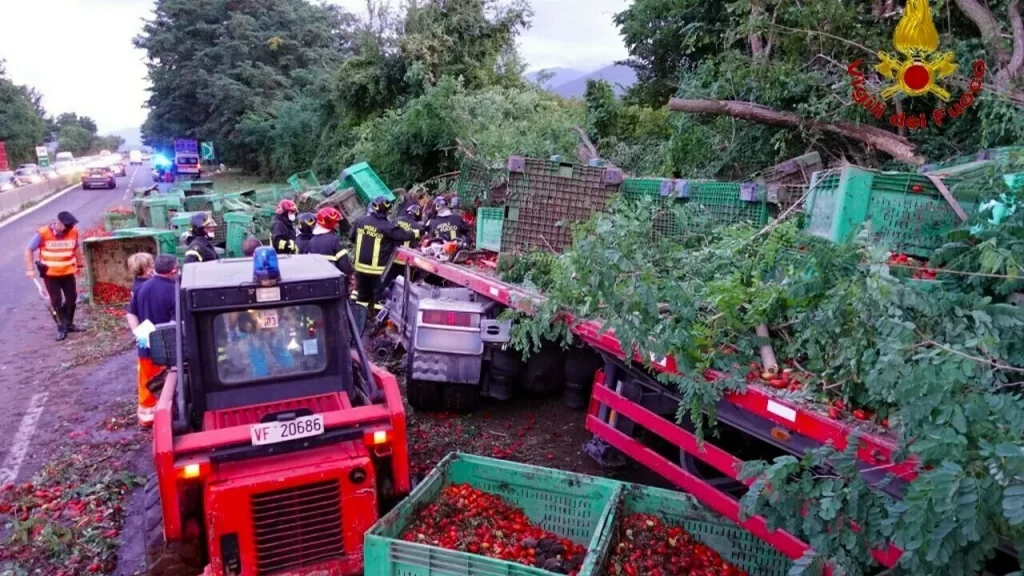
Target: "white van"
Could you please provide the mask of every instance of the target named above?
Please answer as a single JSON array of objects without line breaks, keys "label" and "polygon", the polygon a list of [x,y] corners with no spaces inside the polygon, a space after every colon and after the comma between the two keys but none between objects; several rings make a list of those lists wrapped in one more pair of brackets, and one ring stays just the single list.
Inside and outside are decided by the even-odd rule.
[{"label": "white van", "polygon": [[143,165],[143,158],[141,150],[130,150],[129,155],[130,165]]},{"label": "white van", "polygon": [[55,157],[53,167],[56,172],[62,176],[72,174],[75,170],[75,160],[73,154],[70,152],[58,152]]}]

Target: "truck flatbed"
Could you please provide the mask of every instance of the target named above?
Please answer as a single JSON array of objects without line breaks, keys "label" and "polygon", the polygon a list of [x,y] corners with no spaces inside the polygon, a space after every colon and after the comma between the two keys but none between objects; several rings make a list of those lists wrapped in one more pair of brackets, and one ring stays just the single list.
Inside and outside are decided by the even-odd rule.
[{"label": "truck flatbed", "polygon": [[[856,421],[839,421],[829,418],[812,407],[780,396],[769,389],[749,384],[745,392],[727,394],[725,400],[738,408],[778,424],[823,444],[830,441],[839,451],[844,449],[851,434],[858,434],[863,445],[858,455],[863,462],[905,481],[911,480],[917,475],[913,462],[892,463],[897,446],[893,439],[877,432],[876,428]],[[438,261],[410,248],[400,248],[395,259],[410,263],[415,267],[465,287],[512,308],[528,313],[544,300],[543,296],[501,280],[491,271],[462,264]],[[599,350],[624,360],[627,355],[612,331],[602,331],[599,322],[587,321],[573,324],[572,331],[584,341]],[[660,373],[677,373],[675,360],[669,357],[650,361],[651,369]],[[635,354],[631,361],[643,363],[643,359]]]},{"label": "truck flatbed", "polygon": [[[674,445],[737,482],[743,461],[708,441],[702,443],[690,432],[644,406],[643,393],[635,391],[630,398],[599,371],[595,378],[586,428],[601,440],[695,496],[708,506],[793,559],[802,557],[810,547],[798,538],[782,530],[771,530],[762,516],[741,517],[739,501],[621,430],[617,417],[621,416]],[[749,384],[744,392],[727,393],[715,407],[718,419],[768,443],[795,454],[828,443],[843,451],[851,434],[857,434],[862,445],[858,452],[861,471],[867,481],[873,484],[888,474],[895,477],[886,490],[898,497],[906,484],[916,476],[915,462],[893,463],[896,445],[893,439],[858,422],[841,422],[829,418],[812,406],[782,397],[761,386]],[[409,248],[400,248],[395,260],[472,290],[487,298],[528,314],[544,301],[544,296],[498,279],[492,268],[440,261]],[[670,357],[646,362],[637,354],[628,355],[612,331],[606,330],[596,321],[575,322],[566,314],[573,333],[589,345],[607,355],[618,359],[631,375],[642,374],[632,382],[656,391],[653,396],[678,400],[678,396],[642,369],[647,363],[653,373],[678,373],[676,362]],[[897,548],[890,546],[872,551],[875,559],[888,568],[895,565],[902,551]],[[709,382],[717,376],[711,371],[703,375]]]}]

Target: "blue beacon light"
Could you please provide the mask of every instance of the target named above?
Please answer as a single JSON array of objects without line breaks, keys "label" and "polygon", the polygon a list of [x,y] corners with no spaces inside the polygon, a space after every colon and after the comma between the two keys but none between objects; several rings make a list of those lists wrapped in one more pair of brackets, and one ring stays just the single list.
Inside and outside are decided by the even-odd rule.
[{"label": "blue beacon light", "polygon": [[253,255],[253,281],[262,286],[270,286],[276,284],[281,276],[276,252],[270,247],[258,247]]}]

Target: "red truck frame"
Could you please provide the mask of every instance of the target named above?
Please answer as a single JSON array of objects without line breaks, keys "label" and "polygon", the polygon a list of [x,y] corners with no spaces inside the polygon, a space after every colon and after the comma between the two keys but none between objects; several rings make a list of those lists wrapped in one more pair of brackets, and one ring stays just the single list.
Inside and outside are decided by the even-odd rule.
[{"label": "red truck frame", "polygon": [[[573,333],[606,357],[606,367],[596,374],[585,427],[598,438],[698,498],[710,508],[746,529],[792,559],[801,558],[809,549],[809,545],[787,532],[769,529],[763,516],[753,516],[741,521],[739,502],[720,489],[643,444],[630,433],[632,425],[639,426],[698,459],[727,477],[737,479],[743,461],[707,440],[700,444],[695,435],[651,408],[651,404],[678,398],[656,380],[644,366],[644,359],[635,354],[627,355],[613,333],[601,330],[600,324],[591,321],[571,324]],[[889,475],[896,477],[887,490],[897,496],[916,475],[914,462],[893,462],[897,447],[895,441],[832,419],[775,395],[771,390],[750,384],[745,392],[727,394],[717,407],[717,418],[760,440],[795,454],[828,443],[843,451],[851,434],[857,433],[861,444],[857,454],[867,481]],[[396,260],[472,290],[492,300],[529,314],[544,297],[497,279],[487,272],[426,257],[410,248],[400,248]],[[646,390],[648,399],[630,398],[622,392],[617,374],[623,375]],[[874,551],[875,559],[890,568],[898,561],[901,551],[894,547]],[[677,373],[675,359],[669,358],[651,360],[650,367],[656,373]]]}]

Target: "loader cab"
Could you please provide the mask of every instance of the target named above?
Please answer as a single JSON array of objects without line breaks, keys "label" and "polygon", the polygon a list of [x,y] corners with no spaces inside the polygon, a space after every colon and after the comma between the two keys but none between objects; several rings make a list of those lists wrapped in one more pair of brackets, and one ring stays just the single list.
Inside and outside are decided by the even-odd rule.
[{"label": "loader cab", "polygon": [[[355,406],[371,402],[367,377],[353,361],[347,282],[334,265],[323,258],[279,256],[262,252],[259,259],[241,258],[184,266],[182,270],[180,297],[182,356],[189,361],[181,364],[190,429],[218,428],[218,422],[210,422],[210,414],[224,414],[253,405],[278,404],[294,399],[324,397],[343,391]],[[262,272],[275,278],[258,279],[260,260],[273,260],[274,271]]]}]

